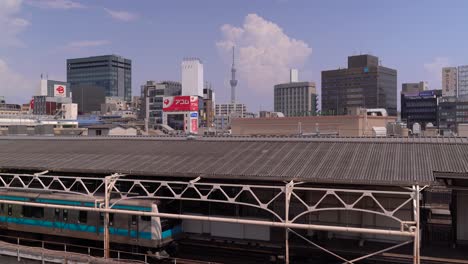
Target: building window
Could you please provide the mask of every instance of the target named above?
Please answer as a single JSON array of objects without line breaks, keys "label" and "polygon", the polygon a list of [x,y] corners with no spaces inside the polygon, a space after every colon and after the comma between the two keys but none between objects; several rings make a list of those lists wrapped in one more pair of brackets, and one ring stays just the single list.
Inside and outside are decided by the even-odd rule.
[{"label": "building window", "polygon": [[95,135],[97,136],[101,136],[102,134],[102,132],[99,128],[97,131],[96,129]]}]

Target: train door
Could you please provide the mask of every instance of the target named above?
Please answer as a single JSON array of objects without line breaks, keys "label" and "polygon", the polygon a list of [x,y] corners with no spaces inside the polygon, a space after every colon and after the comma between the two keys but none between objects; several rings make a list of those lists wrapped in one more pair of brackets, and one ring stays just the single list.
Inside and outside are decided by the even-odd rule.
[{"label": "train door", "polygon": [[133,239],[138,239],[138,216],[136,215],[129,215],[129,226],[128,230],[129,230],[128,236]]},{"label": "train door", "polygon": [[2,220],[1,222],[0,220],[0,229],[8,229],[8,224],[7,220],[8,216],[8,204],[1,204],[0,207],[0,213]]},{"label": "train door", "polygon": [[53,210],[53,228],[55,232],[60,232],[62,231],[61,218],[61,210],[56,208],[54,209]]}]

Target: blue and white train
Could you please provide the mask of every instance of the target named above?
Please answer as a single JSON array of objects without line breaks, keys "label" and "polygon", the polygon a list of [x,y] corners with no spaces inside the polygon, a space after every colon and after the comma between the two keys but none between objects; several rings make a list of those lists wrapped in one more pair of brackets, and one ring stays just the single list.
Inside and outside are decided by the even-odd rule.
[{"label": "blue and white train", "polygon": [[[104,214],[97,212],[82,211],[53,208],[46,208],[9,204],[0,204],[0,230],[9,230],[33,233],[99,241],[103,239]],[[163,219],[157,217],[117,214],[110,214],[109,229],[111,243],[125,244],[150,248],[160,248],[166,246],[182,233],[182,228],[179,220]],[[11,191],[0,191],[0,200],[31,202],[60,205],[95,207],[95,201],[84,196],[63,194],[52,194]],[[139,200],[135,199],[120,202],[112,208],[117,209],[136,211],[157,212],[158,206],[154,200]]]}]

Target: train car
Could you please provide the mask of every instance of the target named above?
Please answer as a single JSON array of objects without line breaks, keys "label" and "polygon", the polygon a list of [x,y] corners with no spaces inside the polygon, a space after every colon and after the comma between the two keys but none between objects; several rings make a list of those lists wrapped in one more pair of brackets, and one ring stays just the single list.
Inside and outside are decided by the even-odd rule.
[{"label": "train car", "polygon": [[[104,224],[104,214],[99,212],[79,211],[18,205],[8,204],[0,204],[0,229],[59,236],[82,239],[95,240],[103,240]],[[126,244],[151,248],[160,248],[166,246],[182,233],[182,228],[179,220],[163,219],[157,217],[117,214],[109,214],[109,230],[111,243]],[[12,191],[0,191],[0,199],[5,200],[43,203],[48,204],[95,207],[95,200],[84,196],[64,194],[36,193]],[[158,202],[153,200],[134,199],[119,202],[112,208],[117,209],[135,211],[158,212]]]}]

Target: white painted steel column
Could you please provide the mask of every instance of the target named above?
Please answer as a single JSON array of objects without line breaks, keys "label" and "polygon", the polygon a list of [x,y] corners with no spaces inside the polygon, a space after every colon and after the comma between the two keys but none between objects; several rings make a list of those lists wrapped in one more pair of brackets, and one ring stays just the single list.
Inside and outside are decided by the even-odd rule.
[{"label": "white painted steel column", "polygon": [[414,236],[415,252],[415,259],[414,263],[417,264],[421,263],[421,228],[420,221],[421,223],[419,208],[420,190],[419,185],[415,185],[415,192],[416,190],[414,201],[415,199],[415,207],[414,205],[415,216],[414,214],[416,224],[416,228]]},{"label": "white painted steel column", "polygon": [[[104,258],[107,259],[110,257],[110,252],[109,225],[108,227],[109,221],[109,213],[108,211],[105,212],[104,225]],[[108,191],[109,183],[109,177],[105,177],[105,196],[104,200],[105,208],[107,211],[109,209],[109,189]]]},{"label": "white painted steel column", "polygon": [[414,219],[415,224],[414,237],[414,242],[413,263],[416,264],[420,264],[420,189],[419,185],[415,185],[414,187],[413,185],[414,197],[413,201]]},{"label": "white painted steel column", "polygon": [[[292,181],[285,185],[285,215],[284,219],[285,224],[289,224],[289,210],[291,195],[293,185],[293,181]],[[285,227],[285,264],[289,264],[289,229]]]}]

